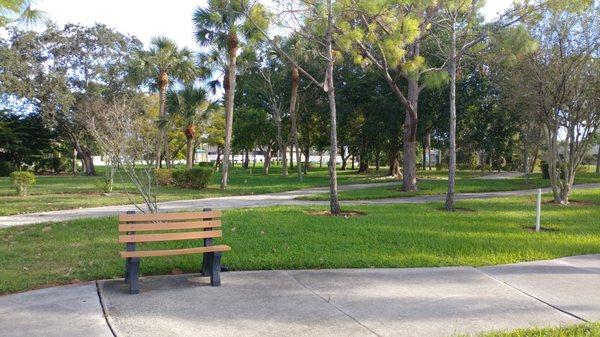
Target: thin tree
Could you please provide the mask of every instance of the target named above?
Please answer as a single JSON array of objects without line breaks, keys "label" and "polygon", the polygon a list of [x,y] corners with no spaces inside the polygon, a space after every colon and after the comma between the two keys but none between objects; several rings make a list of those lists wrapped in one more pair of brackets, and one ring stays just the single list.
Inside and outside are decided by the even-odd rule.
[{"label": "thin tree", "polygon": [[329,100],[330,124],[329,170],[330,184],[330,214],[336,216],[341,214],[341,210],[338,197],[338,191],[336,165],[337,151],[337,118],[334,79],[334,69],[335,57],[333,48],[334,16],[332,0],[327,0],[322,2],[285,1],[286,8],[280,13],[285,19],[280,21],[293,22],[296,27],[289,26],[285,27],[293,30],[295,35],[313,45],[319,50],[318,54],[325,62],[325,79],[321,82],[300,65],[296,59],[282,48],[277,39],[270,37],[265,28],[260,26],[254,6],[246,6],[243,12],[248,19],[261,33],[269,44],[280,56],[284,61],[297,68],[298,72],[325,92]]},{"label": "thin tree", "polygon": [[445,19],[436,21],[437,27],[448,32],[450,39],[449,49],[441,44],[437,43],[445,60],[450,79],[449,108],[450,115],[449,140],[449,170],[448,187],[445,204],[445,209],[451,212],[454,208],[454,203],[456,172],[456,90],[457,70],[464,54],[483,41],[492,34],[516,23],[539,8],[539,4],[528,4],[524,6],[517,6],[507,11],[494,21],[486,25],[481,25],[481,18],[478,13],[484,4],[485,0],[458,0],[442,2],[442,14]]}]

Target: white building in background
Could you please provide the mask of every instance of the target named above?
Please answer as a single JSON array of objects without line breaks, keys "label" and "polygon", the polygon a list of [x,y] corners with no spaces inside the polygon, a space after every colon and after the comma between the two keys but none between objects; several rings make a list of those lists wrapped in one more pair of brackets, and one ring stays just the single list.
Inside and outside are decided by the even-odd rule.
[{"label": "white building in background", "polygon": [[[216,162],[217,158],[217,147],[202,145],[196,149],[194,161],[195,163],[204,162]],[[326,152],[321,155],[317,153],[312,153],[309,157],[309,162],[313,164],[326,166],[329,160],[329,154]],[[256,148],[254,152],[249,153],[249,159],[250,163],[256,162],[260,164],[264,163],[265,158],[263,152]],[[435,166],[440,160],[441,151],[437,149],[431,149],[431,159],[426,152],[426,163],[431,162],[431,166]],[[102,166],[106,165],[105,156],[93,156],[94,165]],[[235,164],[239,164],[243,162],[245,156],[241,153],[235,153],[234,158]],[[274,151],[274,155],[270,158],[272,162],[280,161],[281,159]],[[342,157],[338,154],[336,157],[336,162],[338,165],[342,165]],[[173,162],[176,164],[185,164],[185,159],[178,159]],[[304,162],[305,158],[304,154],[301,154],[301,161]],[[287,155],[288,162],[291,155],[288,150]],[[294,161],[296,161],[296,154],[294,151]],[[590,153],[597,153],[597,145],[595,151]],[[348,165],[350,165],[350,159],[348,159]],[[381,164],[385,166],[386,162]]]}]

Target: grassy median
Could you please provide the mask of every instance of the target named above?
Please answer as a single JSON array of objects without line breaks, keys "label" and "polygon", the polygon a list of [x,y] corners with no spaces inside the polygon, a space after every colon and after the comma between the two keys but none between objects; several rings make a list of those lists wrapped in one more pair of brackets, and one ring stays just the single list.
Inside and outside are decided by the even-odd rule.
[{"label": "grassy median", "polygon": [[[344,191],[339,193],[340,200],[360,200],[409,197],[428,195],[438,195],[445,194],[447,190],[447,177],[434,175],[428,175],[429,172],[423,172],[419,179],[418,184],[419,190],[414,192],[405,192],[401,190],[401,183],[399,182],[397,186],[392,186],[369,188],[358,190]],[[462,193],[493,192],[532,189],[536,188],[549,187],[550,183],[548,179],[542,179],[541,173],[534,173],[527,182],[524,177],[494,180],[473,178],[471,175],[458,175],[456,183],[456,193]],[[592,183],[600,183],[600,175],[595,173],[577,173],[575,184]],[[329,193],[323,193],[314,195],[298,197],[299,200],[329,200]]]},{"label": "grassy median", "polygon": [[[442,203],[360,206],[349,209],[363,214],[347,217],[333,217],[315,214],[324,209],[295,207],[278,207],[232,210],[224,213],[224,237],[221,241],[232,246],[232,251],[225,254],[223,262],[233,270],[328,268],[409,267],[468,265],[479,266],[600,252],[600,189],[574,192],[572,205],[564,206],[544,203],[542,222],[545,231],[535,234],[530,228],[534,222],[534,197],[518,197],[463,201],[456,203],[460,210],[449,213],[440,210]],[[0,230],[0,293],[16,292],[43,286],[98,279],[123,277],[123,262],[116,253],[123,248],[117,241],[116,218],[96,219],[8,228]],[[176,269],[186,272],[196,272],[199,267],[200,256],[146,258],[141,263],[142,274],[167,274]],[[193,246],[193,242],[181,241],[162,245],[161,248],[180,248]]]}]

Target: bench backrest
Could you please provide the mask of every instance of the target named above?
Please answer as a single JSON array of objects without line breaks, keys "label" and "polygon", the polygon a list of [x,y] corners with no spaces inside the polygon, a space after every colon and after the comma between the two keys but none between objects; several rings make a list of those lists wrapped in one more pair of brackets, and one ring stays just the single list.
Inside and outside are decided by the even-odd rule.
[{"label": "bench backrest", "polygon": [[119,243],[132,243],[183,240],[200,239],[210,239],[222,236],[222,230],[213,228],[221,228],[221,211],[217,210],[210,211],[183,213],[141,214],[120,214],[118,229],[120,233],[119,238]]}]

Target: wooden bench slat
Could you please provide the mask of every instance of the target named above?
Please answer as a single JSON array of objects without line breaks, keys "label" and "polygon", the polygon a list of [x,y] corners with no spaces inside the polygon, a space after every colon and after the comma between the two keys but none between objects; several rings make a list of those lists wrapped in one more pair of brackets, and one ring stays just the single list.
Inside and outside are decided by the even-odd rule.
[{"label": "wooden bench slat", "polygon": [[179,213],[173,213],[151,214],[119,214],[119,222],[132,222],[165,221],[190,220],[203,219],[220,218],[222,214],[220,210],[216,210],[212,211],[199,212]]},{"label": "wooden bench slat", "polygon": [[142,231],[153,231],[166,230],[189,229],[212,228],[221,227],[221,220],[206,220],[204,221],[176,222],[143,223],[125,224],[119,224],[119,232]]},{"label": "wooden bench slat", "polygon": [[171,233],[149,234],[141,234],[123,235],[119,235],[119,243],[144,242],[169,241],[199,239],[221,237],[222,235],[222,230],[209,230],[211,231],[189,232]]},{"label": "wooden bench slat", "polygon": [[120,254],[122,258],[144,257],[161,256],[186,255],[184,254],[198,254],[212,252],[220,252],[229,251],[232,249],[226,245],[216,245],[214,246],[201,247],[180,249],[162,250],[133,251],[121,251]]}]

